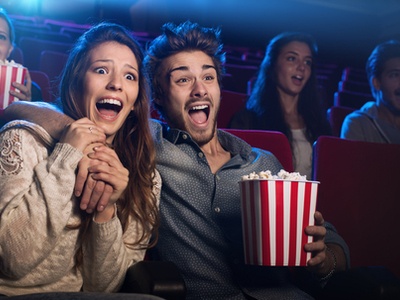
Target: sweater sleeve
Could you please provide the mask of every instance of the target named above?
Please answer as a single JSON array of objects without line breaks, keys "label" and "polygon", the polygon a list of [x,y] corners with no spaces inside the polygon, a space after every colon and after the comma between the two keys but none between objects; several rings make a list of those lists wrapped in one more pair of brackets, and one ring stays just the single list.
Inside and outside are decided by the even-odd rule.
[{"label": "sweater sleeve", "polygon": [[[123,232],[119,218],[116,216],[111,220],[104,223],[99,223],[92,221],[88,240],[84,242],[83,276],[84,280],[83,290],[89,292],[115,292],[119,290],[125,277],[127,269],[135,263],[144,259],[146,250],[137,245],[133,246],[132,245],[140,234],[142,234],[143,228],[136,221],[131,218],[127,230]],[[156,169],[153,188],[153,193],[156,197],[158,205],[160,199],[161,185],[161,177]]]},{"label": "sweater sleeve", "polygon": [[40,140],[37,135],[32,134],[32,130],[19,128],[3,131],[0,135],[0,188],[1,192],[0,205],[1,218],[0,223],[0,272],[10,278],[19,279],[27,274],[44,260],[45,260],[56,244],[61,232],[63,232],[72,212],[73,207],[71,199],[75,178],[75,170],[79,161],[82,157],[82,153],[68,144],[57,144],[49,157],[49,151]]},{"label": "sweater sleeve", "polygon": [[374,132],[374,128],[371,126],[372,122],[368,120],[368,117],[356,113],[352,113],[345,118],[342,125],[341,132],[341,138],[347,139],[354,140],[368,141],[368,133]]}]

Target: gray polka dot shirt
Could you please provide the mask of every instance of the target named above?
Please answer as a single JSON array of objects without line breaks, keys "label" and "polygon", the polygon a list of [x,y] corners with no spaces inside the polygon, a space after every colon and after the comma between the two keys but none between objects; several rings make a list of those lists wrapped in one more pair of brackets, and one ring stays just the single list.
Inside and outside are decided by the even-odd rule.
[{"label": "gray polka dot shirt", "polygon": [[270,152],[253,148],[243,141],[223,131],[218,130],[218,137],[223,147],[231,152],[231,159],[213,175],[203,152],[186,132],[172,129],[155,122],[152,125],[153,136],[156,142],[157,160],[157,168],[161,175],[163,184],[160,203],[161,221],[159,240],[156,249],[160,259],[172,261],[179,267],[185,280],[188,292],[187,299],[250,299],[273,299],[311,299],[308,295],[289,283],[288,268],[245,266],[244,261],[241,221],[239,182],[242,175],[267,170],[275,174],[283,167]]}]

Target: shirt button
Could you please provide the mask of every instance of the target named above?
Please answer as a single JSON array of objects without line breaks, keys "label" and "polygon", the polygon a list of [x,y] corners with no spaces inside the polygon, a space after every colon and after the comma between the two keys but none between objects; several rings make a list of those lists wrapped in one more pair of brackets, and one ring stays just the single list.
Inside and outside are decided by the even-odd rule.
[{"label": "shirt button", "polygon": [[187,134],[183,134],[182,137],[185,141],[188,137]]},{"label": "shirt button", "polygon": [[201,152],[199,152],[198,155],[200,158],[203,158],[204,154]]},{"label": "shirt button", "polygon": [[216,213],[219,213],[220,212],[220,208],[219,207],[215,207],[214,209]]}]

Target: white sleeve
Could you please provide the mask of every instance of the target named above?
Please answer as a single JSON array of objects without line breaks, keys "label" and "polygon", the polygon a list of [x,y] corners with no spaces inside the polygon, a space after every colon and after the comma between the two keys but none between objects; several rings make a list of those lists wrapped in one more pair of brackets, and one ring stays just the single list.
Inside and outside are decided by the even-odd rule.
[{"label": "white sleeve", "polygon": [[[135,241],[138,235],[142,233],[143,228],[136,221],[131,218],[127,229],[123,234],[121,224],[117,216],[108,222],[102,223],[92,222],[88,241],[84,241],[85,244],[83,272],[84,282],[83,290],[94,292],[115,292],[119,290],[125,277],[127,269],[135,263],[144,259],[146,249],[142,249],[137,246],[134,248],[130,245]],[[157,170],[155,176],[155,184],[153,188],[153,192],[157,200],[157,204],[159,203],[161,188],[161,178]]]},{"label": "white sleeve", "polygon": [[47,257],[71,216],[73,207],[71,199],[75,180],[75,168],[82,157],[82,153],[68,144],[57,144],[49,156],[50,150],[40,143],[38,139],[27,130],[23,129],[11,129],[0,133],[0,188],[1,192],[0,205],[0,256],[2,261],[0,265],[0,273],[12,278],[20,278],[28,273]]}]

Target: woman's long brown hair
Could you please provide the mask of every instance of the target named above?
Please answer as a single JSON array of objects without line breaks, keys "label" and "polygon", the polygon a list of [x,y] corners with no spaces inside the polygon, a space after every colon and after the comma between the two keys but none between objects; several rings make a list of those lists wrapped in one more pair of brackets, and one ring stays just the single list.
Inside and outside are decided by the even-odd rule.
[{"label": "woman's long brown hair", "polygon": [[[125,233],[131,219],[137,221],[143,230],[131,247],[147,248],[152,246],[157,242],[159,221],[157,200],[153,192],[155,168],[155,150],[149,127],[149,83],[143,67],[143,53],[139,44],[124,27],[111,23],[100,23],[90,29],[80,37],[71,51],[61,79],[60,92],[60,99],[64,113],[75,119],[85,117],[80,108],[79,101],[81,101],[83,88],[82,84],[85,73],[89,66],[90,52],[95,48],[106,42],[116,42],[128,46],[136,57],[139,69],[139,91],[137,99],[134,105],[134,110],[130,112],[121,129],[117,132],[112,145],[122,163],[129,171],[129,180],[127,188],[117,203],[118,208],[117,213]],[[82,211],[84,217],[80,228],[83,239],[90,225],[91,216]],[[78,254],[76,258],[80,266],[82,257]],[[150,245],[146,242],[152,237]]]}]

